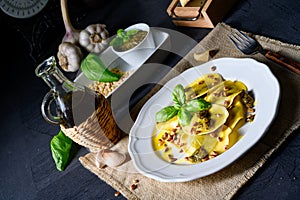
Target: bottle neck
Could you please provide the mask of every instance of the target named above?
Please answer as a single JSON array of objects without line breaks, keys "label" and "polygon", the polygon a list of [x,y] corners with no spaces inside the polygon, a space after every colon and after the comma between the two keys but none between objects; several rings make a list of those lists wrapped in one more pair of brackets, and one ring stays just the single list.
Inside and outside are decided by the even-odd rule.
[{"label": "bottle neck", "polygon": [[75,91],[80,88],[63,75],[64,74],[57,68],[56,63],[54,56],[51,56],[51,57],[47,59],[37,67],[35,72],[37,76],[42,78],[45,82],[53,91],[61,93],[68,93],[72,91]]},{"label": "bottle neck", "polygon": [[62,92],[66,93],[77,90],[76,89],[75,84],[67,79],[60,71],[56,70],[48,74],[43,75],[42,78],[51,89],[53,90],[61,93]]}]

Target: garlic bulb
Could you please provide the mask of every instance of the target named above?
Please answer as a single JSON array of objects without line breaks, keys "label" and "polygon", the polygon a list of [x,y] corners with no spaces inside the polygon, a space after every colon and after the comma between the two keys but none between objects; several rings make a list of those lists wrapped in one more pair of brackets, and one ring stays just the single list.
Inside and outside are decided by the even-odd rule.
[{"label": "garlic bulb", "polygon": [[62,69],[68,72],[73,72],[77,71],[80,67],[81,61],[83,57],[82,53],[79,47],[69,42],[64,42],[59,45],[57,56],[59,61],[59,65],[63,68]]},{"label": "garlic bulb", "polygon": [[68,13],[67,0],[61,0],[61,10],[64,24],[66,31],[66,32],[64,36],[62,42],[69,42],[74,44],[78,43],[79,37],[79,35],[80,31],[74,28],[71,23]]},{"label": "garlic bulb", "polygon": [[100,53],[108,44],[108,38],[109,34],[107,30],[106,29],[106,25],[102,24],[93,24],[91,25],[90,25],[80,32],[79,38],[79,42],[81,46],[85,48],[88,52],[96,53]]}]

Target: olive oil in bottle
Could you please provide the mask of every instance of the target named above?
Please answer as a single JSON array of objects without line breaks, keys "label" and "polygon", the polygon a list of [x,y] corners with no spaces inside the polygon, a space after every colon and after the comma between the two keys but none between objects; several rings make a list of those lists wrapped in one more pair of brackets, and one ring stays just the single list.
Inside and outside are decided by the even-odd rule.
[{"label": "olive oil in bottle", "polygon": [[[46,121],[52,124],[60,125],[62,131],[75,142],[90,149],[92,151],[97,151],[103,148],[109,148],[120,139],[120,133],[113,117],[113,114],[109,102],[103,95],[99,95],[87,87],[73,82],[66,78],[63,74],[57,67],[55,58],[52,56],[39,65],[36,69],[36,75],[42,78],[50,88],[50,91],[44,97],[41,107],[42,115]],[[53,111],[52,107],[54,107],[56,111]]]}]

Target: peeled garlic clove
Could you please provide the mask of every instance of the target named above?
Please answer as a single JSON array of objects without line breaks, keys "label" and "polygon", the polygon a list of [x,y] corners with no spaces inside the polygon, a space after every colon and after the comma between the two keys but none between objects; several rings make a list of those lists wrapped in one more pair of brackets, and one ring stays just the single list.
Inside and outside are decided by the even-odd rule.
[{"label": "peeled garlic clove", "polygon": [[209,59],[210,55],[209,54],[209,50],[207,50],[207,51],[199,53],[194,53],[194,59],[197,61],[203,62],[207,62]]},{"label": "peeled garlic clove", "polygon": [[106,165],[110,167],[116,167],[124,163],[126,159],[126,155],[117,151],[110,150],[108,149],[103,149],[105,150],[101,150],[97,153],[96,158],[98,162]]},{"label": "peeled garlic clove", "polygon": [[202,62],[206,62],[213,58],[218,52],[218,50],[216,49],[214,50],[207,50],[203,52],[200,52],[194,53],[194,59],[197,61]]}]

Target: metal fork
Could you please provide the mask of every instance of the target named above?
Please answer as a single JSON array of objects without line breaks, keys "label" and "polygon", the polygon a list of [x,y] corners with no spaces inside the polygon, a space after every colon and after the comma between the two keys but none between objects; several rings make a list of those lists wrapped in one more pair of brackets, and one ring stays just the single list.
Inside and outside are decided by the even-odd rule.
[{"label": "metal fork", "polygon": [[297,61],[292,60],[272,51],[263,49],[263,48],[259,43],[258,41],[251,37],[235,29],[228,36],[232,43],[242,52],[247,55],[251,55],[253,54],[260,53],[264,55],[267,58],[281,65],[286,67],[296,73],[300,75],[300,63],[295,62]]}]

